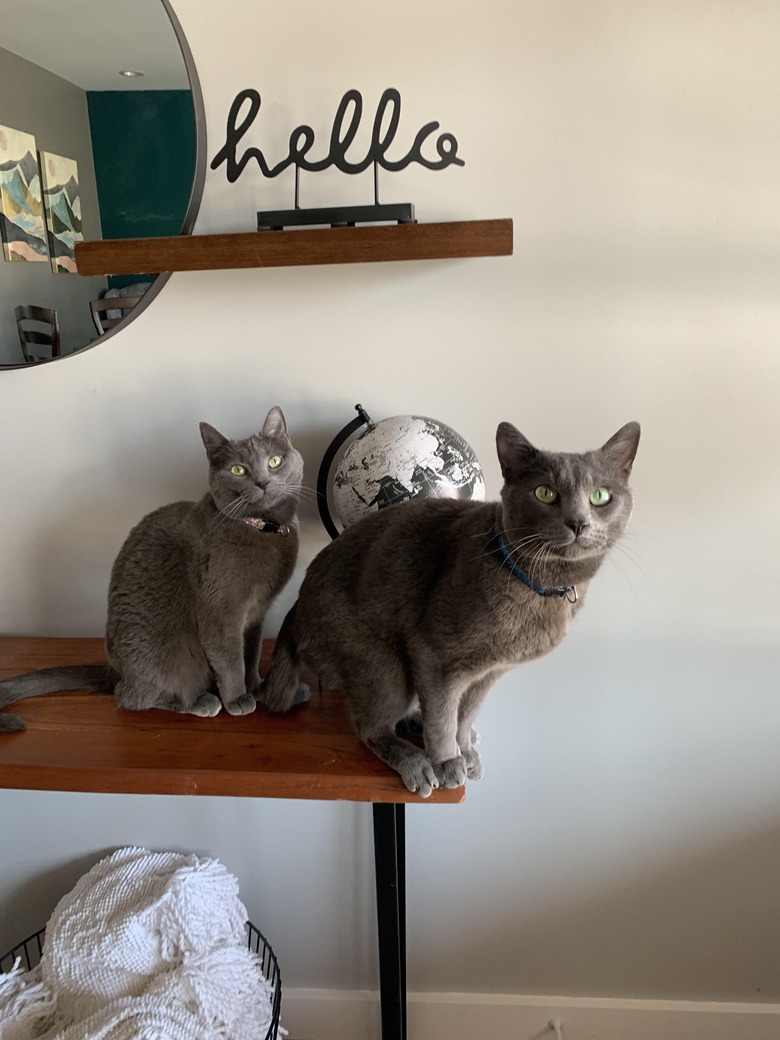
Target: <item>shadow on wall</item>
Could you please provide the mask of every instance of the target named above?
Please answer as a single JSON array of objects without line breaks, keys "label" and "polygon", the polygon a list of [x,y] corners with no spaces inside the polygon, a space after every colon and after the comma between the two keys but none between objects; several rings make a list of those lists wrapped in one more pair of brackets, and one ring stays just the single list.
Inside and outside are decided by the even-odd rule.
[{"label": "shadow on wall", "polygon": [[[444,978],[459,979],[465,952],[471,963],[510,964],[515,984],[496,991],[539,995],[550,994],[550,980],[567,979],[566,996],[606,996],[735,1001],[777,1002],[780,998],[780,976],[777,959],[777,939],[780,928],[780,825],[773,829],[707,851],[636,880],[545,913],[516,916],[510,906],[478,935],[470,935],[466,952],[462,936],[441,944],[437,972]],[[415,978],[414,944],[410,944],[410,979]]]},{"label": "shadow on wall", "polygon": [[[185,430],[169,435],[164,421],[141,428],[106,429],[111,455],[101,463],[106,484],[98,490],[94,471],[69,478],[69,498],[60,500],[56,495],[52,512],[40,529],[35,552],[31,554],[30,589],[35,590],[32,608],[39,630],[53,635],[72,634],[103,635],[110,568],[131,529],[147,514],[157,508],[181,500],[197,500],[208,491],[208,465],[198,429],[198,420],[192,419]],[[316,484],[320,459],[331,438],[330,431],[308,431],[299,435],[292,429],[292,441],[305,458],[304,482],[308,490],[302,493],[299,511],[302,529],[300,559],[304,564],[329,540],[317,513]],[[242,439],[257,431],[245,422],[216,420],[206,409],[201,416],[231,438]],[[266,626],[266,635],[271,635],[274,619],[288,608],[282,601]],[[99,626],[91,625],[88,633],[79,619],[97,615],[101,620]],[[258,409],[258,426],[267,409]]]},{"label": "shadow on wall", "polygon": [[[47,924],[48,918],[61,898],[72,889],[81,876],[103,857],[113,852],[114,848],[104,848],[76,858],[47,871],[32,870],[28,878],[8,893],[4,901],[12,910],[0,919],[0,955]],[[41,918],[39,909],[42,905],[48,908]]]},{"label": "shadow on wall", "polygon": [[[509,673],[489,695],[478,720],[486,773],[451,820],[442,807],[408,815],[410,990],[470,992],[478,964],[492,966],[480,989],[503,993],[778,1001],[777,936],[780,931],[780,820],[777,697],[769,677],[777,674],[779,649],[773,644],[680,637],[673,641],[598,631],[588,608],[567,641],[553,655]],[[443,876],[458,893],[457,912],[445,912],[435,894]]]},{"label": "shadow on wall", "polygon": [[[213,415],[213,410],[202,409],[181,429],[168,432],[167,419],[124,427],[106,424],[101,450],[106,452],[99,462],[106,482],[99,492],[94,469],[70,480],[68,504],[63,504],[54,487],[51,511],[40,525],[29,582],[35,594],[34,611],[36,630],[54,634],[102,634],[109,573],[115,557],[131,530],[147,514],[171,502],[198,499],[208,491],[208,464],[197,424],[203,418],[232,439],[242,439],[255,433],[272,401],[267,402],[250,421]],[[304,410],[297,405],[286,413],[292,441],[305,460],[304,484],[299,513],[302,526],[301,564],[305,563],[330,540],[319,519],[316,503],[317,472],[322,455],[337,432],[323,426],[297,433],[289,417]],[[98,609],[102,625],[86,633],[76,619],[95,614]],[[83,491],[73,484],[83,478]]]}]

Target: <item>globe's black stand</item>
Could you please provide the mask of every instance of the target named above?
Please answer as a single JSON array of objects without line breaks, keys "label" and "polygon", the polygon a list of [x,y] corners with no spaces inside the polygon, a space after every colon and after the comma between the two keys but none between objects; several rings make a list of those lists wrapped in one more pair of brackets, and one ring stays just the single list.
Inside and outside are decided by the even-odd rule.
[{"label": "globe's black stand", "polygon": [[333,462],[342,446],[348,438],[364,425],[373,426],[373,422],[359,403],[355,407],[359,415],[343,428],[330,445],[323,456],[318,475],[317,484],[317,501],[320,517],[329,535],[334,539],[338,537],[339,532],[333,521],[328,508],[327,493],[329,475]]}]

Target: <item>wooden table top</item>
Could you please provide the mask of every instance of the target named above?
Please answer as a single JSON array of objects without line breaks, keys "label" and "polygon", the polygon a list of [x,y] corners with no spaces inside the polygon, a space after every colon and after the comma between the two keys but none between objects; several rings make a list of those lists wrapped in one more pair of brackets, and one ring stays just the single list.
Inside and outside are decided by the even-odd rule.
[{"label": "wooden table top", "polygon": [[[234,718],[223,712],[211,719],[155,710],[132,712],[117,709],[113,697],[85,692],[60,693],[29,699],[7,709],[21,716],[29,728],[21,733],[0,733],[0,788],[94,792],[207,795],[386,802],[458,803],[465,799],[465,788],[435,791],[428,800],[407,791],[398,775],[380,761],[354,736],[342,697],[336,692],[317,692],[315,680],[311,701],[286,714],[270,715],[261,708],[249,715]],[[0,637],[0,679],[38,668],[106,660],[102,638]],[[265,640],[261,673],[265,670],[274,642]]]}]

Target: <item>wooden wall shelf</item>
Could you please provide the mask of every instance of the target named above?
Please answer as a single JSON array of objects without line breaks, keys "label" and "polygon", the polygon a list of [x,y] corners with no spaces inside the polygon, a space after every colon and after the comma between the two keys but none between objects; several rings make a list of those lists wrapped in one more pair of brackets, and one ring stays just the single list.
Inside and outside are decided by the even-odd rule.
[{"label": "wooden wall shelf", "polygon": [[392,261],[497,256],[511,255],[513,250],[513,224],[511,219],[307,229],[82,242],[76,244],[76,262],[80,275],[154,274],[163,272]]},{"label": "wooden wall shelf", "polygon": [[[26,700],[10,708],[26,720],[26,732],[0,734],[0,788],[68,791],[319,799],[388,803],[423,802],[420,797],[407,791],[398,775],[380,761],[358,740],[349,722],[343,696],[333,691],[317,692],[316,677],[307,675],[314,691],[310,702],[285,714],[271,715],[261,708],[251,715],[232,717],[223,713],[208,719],[157,710],[134,712],[118,710],[112,697],[75,692],[54,694]],[[106,660],[102,638],[0,637],[0,679],[38,668]],[[435,790],[428,803],[459,803],[465,798],[465,788]],[[274,641],[263,641],[262,672],[267,670]]]}]

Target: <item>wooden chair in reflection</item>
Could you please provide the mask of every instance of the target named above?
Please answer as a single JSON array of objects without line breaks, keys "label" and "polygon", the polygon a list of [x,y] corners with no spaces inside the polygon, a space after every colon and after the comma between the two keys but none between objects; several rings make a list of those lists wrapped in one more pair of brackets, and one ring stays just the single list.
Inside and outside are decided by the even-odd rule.
[{"label": "wooden chair in reflection", "polygon": [[16,306],[14,311],[22,352],[26,362],[32,363],[60,356],[60,330],[56,310],[34,305]]},{"label": "wooden chair in reflection", "polygon": [[140,295],[130,297],[123,297],[103,298],[90,301],[90,307],[92,315],[98,334],[102,335],[110,329],[117,325],[140,300]]}]

